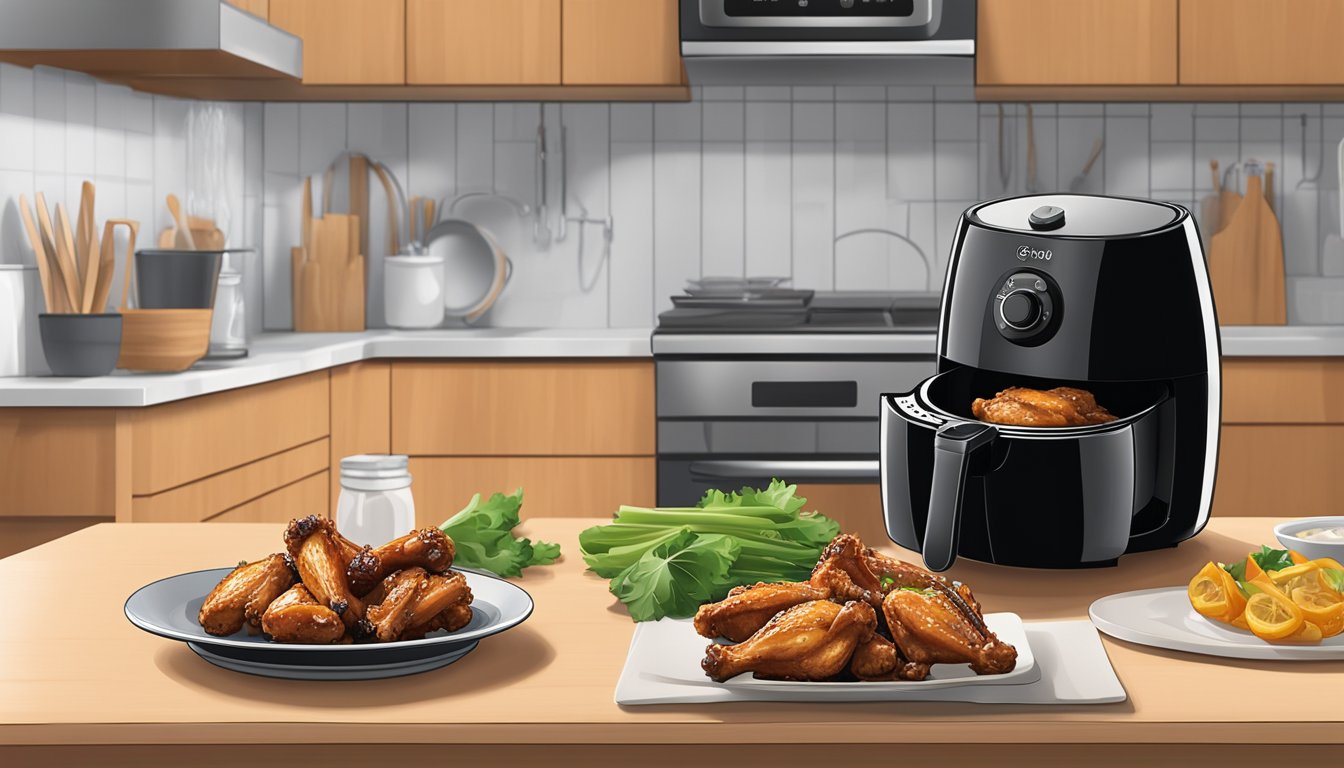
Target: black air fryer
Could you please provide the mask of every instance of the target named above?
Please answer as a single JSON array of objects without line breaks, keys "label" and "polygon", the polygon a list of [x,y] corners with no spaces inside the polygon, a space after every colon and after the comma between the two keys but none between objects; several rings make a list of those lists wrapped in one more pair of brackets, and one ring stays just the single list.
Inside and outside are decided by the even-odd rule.
[{"label": "black air fryer", "polygon": [[[922,552],[928,568],[944,571],[960,556],[995,564],[1047,568],[1113,565],[1122,554],[1172,546],[1199,533],[1210,515],[1218,447],[1221,384],[1218,328],[1201,241],[1189,211],[1177,205],[1135,199],[1061,194],[1010,198],[973,206],[961,216],[948,268],[938,334],[938,373],[907,394],[883,396],[881,423],[881,483],[887,531],[896,544]],[[1086,389],[1117,419],[1103,424],[1060,428],[1003,426],[975,420],[970,405],[1011,386],[1050,389],[1061,385]]]}]

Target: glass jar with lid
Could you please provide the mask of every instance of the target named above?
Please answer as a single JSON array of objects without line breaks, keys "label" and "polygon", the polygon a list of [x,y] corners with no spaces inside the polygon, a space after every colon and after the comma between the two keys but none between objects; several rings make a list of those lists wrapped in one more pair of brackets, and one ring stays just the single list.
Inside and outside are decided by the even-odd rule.
[{"label": "glass jar with lid", "polygon": [[343,458],[340,463],[341,475],[341,488],[336,515],[336,524],[341,533],[357,544],[377,546],[410,532],[415,528],[415,514],[411,486],[412,479],[408,469],[408,457],[404,455],[374,455],[366,454]]}]

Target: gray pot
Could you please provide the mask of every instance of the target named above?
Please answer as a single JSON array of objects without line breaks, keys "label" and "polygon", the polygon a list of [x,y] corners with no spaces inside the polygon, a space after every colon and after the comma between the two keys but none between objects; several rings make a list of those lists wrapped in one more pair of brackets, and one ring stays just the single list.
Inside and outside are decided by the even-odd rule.
[{"label": "gray pot", "polygon": [[39,329],[45,356],[53,375],[71,377],[91,377],[107,375],[115,368],[119,356],[122,331],[122,317],[119,313],[97,314],[45,314],[39,314]]},{"label": "gray pot", "polygon": [[135,272],[137,307],[144,309],[211,309],[214,305],[217,282],[222,262],[222,251],[153,250],[148,249],[135,252]]}]

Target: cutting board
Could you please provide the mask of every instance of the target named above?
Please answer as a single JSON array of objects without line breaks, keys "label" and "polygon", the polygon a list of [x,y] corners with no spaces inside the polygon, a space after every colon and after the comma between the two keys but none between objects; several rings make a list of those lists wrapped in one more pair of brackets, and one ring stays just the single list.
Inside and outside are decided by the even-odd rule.
[{"label": "cutting board", "polygon": [[295,330],[302,332],[349,332],[365,330],[365,280],[364,257],[359,252],[360,220],[357,216],[328,214],[321,218],[308,220],[309,235],[305,245],[291,250],[294,321]]},{"label": "cutting board", "polygon": [[1286,324],[1286,311],[1283,242],[1279,223],[1264,197],[1261,176],[1249,176],[1246,193],[1220,232],[1210,240],[1209,269],[1220,323],[1226,325],[1265,325]]}]

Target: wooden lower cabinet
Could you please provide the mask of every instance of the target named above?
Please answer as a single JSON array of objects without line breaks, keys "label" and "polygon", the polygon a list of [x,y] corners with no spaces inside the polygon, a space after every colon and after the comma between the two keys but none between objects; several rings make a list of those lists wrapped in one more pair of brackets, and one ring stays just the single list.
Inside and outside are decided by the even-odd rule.
[{"label": "wooden lower cabinet", "polygon": [[418,457],[411,460],[412,488],[416,506],[417,526],[438,525],[465,506],[474,494],[511,493],[520,487],[524,489],[523,518],[604,516],[614,514],[621,504],[652,506],[655,502],[655,461],[653,457]]},{"label": "wooden lower cabinet", "polygon": [[295,482],[277,489],[261,497],[207,519],[206,522],[262,522],[285,523],[292,519],[310,514],[321,514],[329,505],[328,472],[324,470]]},{"label": "wooden lower cabinet", "polygon": [[[198,481],[150,496],[138,496],[133,499],[131,522],[168,522],[203,521],[258,501],[274,491],[327,470],[329,465],[329,439],[323,438],[295,448]],[[300,517],[309,514],[327,515],[327,507],[297,508],[289,516]]]},{"label": "wooden lower cabinet", "polygon": [[1341,514],[1344,497],[1344,425],[1223,425],[1213,513],[1218,516],[1304,517]]}]

